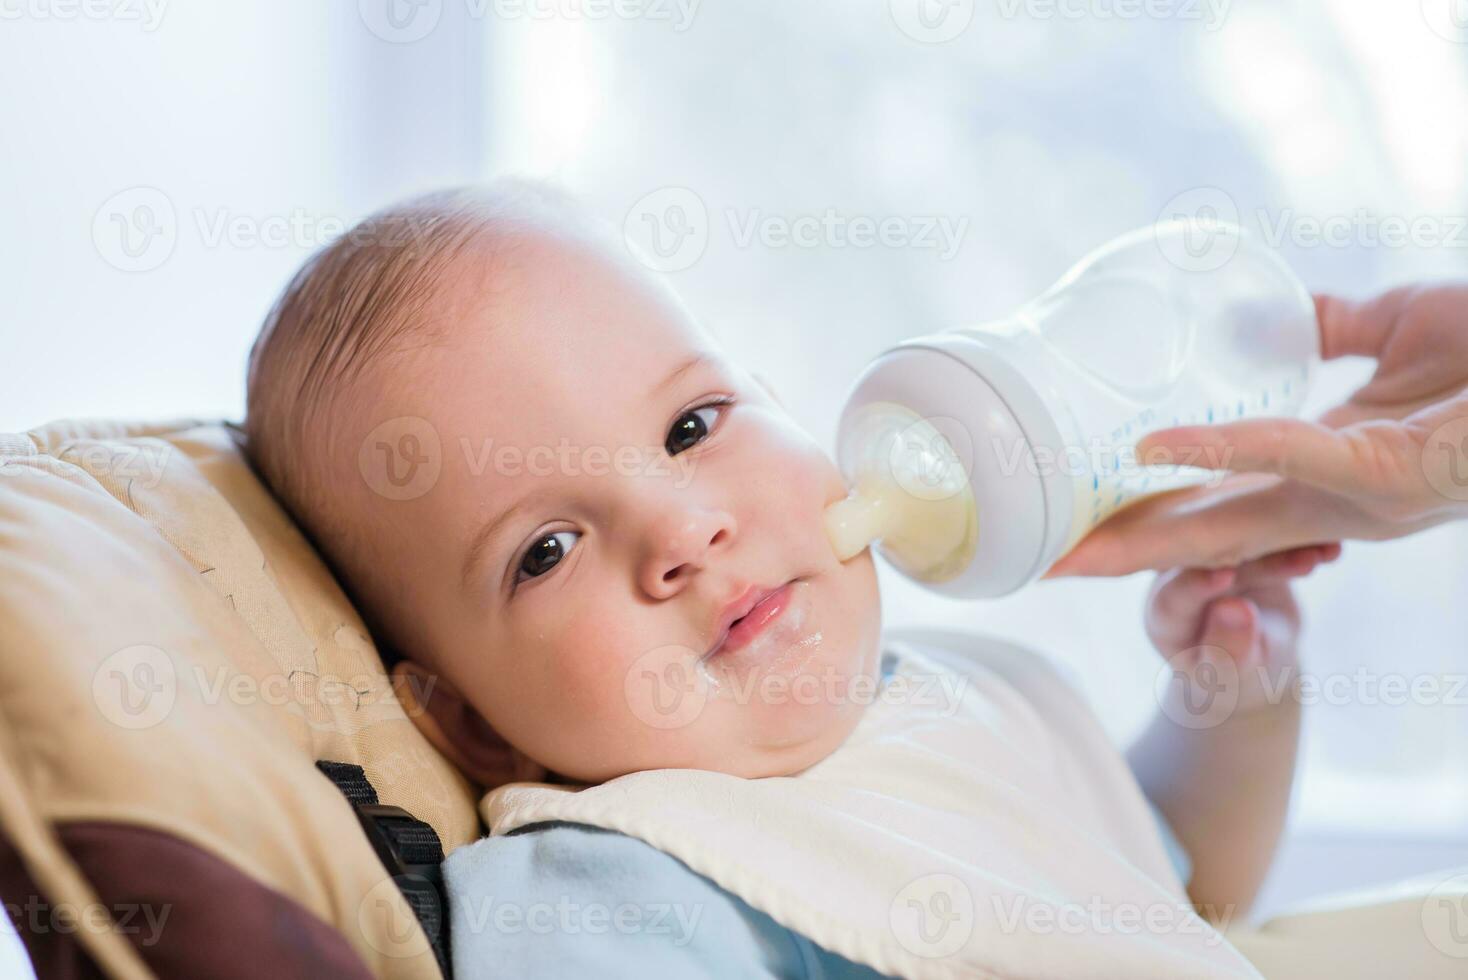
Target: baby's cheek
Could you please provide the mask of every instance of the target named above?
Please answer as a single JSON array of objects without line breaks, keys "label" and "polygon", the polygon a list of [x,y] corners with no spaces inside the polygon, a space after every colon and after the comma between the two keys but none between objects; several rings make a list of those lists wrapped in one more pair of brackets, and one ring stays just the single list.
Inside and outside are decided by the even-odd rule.
[{"label": "baby's cheek", "polygon": [[844,495],[845,489],[835,464],[807,434],[793,425],[772,423],[765,431],[756,459],[748,470],[755,478],[753,485],[759,486],[768,505],[777,506],[803,515],[818,514],[825,504]]},{"label": "baby's cheek", "polygon": [[814,441],[808,440],[795,447],[795,458],[792,466],[805,501],[809,504],[823,509],[828,503],[845,495],[848,490],[839,468],[831,457]]},{"label": "baby's cheek", "polygon": [[551,660],[552,682],[564,694],[563,723],[573,727],[602,727],[624,721],[627,713],[623,691],[626,677],[633,670],[640,655],[661,644],[656,640],[641,634],[629,619],[629,603],[609,607],[582,601],[569,611],[557,628],[557,640]]}]

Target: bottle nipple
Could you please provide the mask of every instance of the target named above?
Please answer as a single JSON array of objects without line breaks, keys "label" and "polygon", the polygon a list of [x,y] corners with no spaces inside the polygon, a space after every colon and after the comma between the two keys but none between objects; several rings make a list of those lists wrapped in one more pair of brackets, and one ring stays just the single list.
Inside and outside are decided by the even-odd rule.
[{"label": "bottle nipple", "polygon": [[891,527],[895,504],[889,499],[891,487],[871,480],[866,487],[859,488],[847,497],[828,506],[825,513],[826,531],[839,560],[844,562],[862,551],[874,540],[884,537]]},{"label": "bottle nipple", "polygon": [[828,506],[824,516],[826,533],[840,561],[847,561],[875,541],[880,541],[883,555],[905,573],[926,582],[942,582],[957,575],[972,560],[977,544],[977,511],[966,469],[948,440],[929,422],[905,407],[891,403],[873,403],[855,420],[844,448],[855,476],[855,488],[849,496]]}]

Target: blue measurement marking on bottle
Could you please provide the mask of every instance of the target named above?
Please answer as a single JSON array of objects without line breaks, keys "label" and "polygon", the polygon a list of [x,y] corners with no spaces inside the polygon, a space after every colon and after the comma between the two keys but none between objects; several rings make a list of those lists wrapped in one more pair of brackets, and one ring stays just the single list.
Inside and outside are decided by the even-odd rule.
[{"label": "blue measurement marking on bottle", "polygon": [[[1099,523],[1105,513],[1121,505],[1123,501],[1142,495],[1151,484],[1150,464],[1142,463],[1142,473],[1129,476],[1121,474],[1119,457],[1114,463],[1101,462],[1092,476],[1092,525]],[[1271,390],[1266,386],[1252,395],[1239,398],[1236,403],[1213,404],[1185,413],[1174,414],[1171,418],[1172,426],[1199,424],[1204,417],[1211,424],[1218,420],[1227,421],[1236,414],[1238,418],[1248,417],[1251,408],[1262,414],[1270,407]],[[1130,443],[1134,428],[1145,433],[1159,428],[1156,408],[1148,408],[1127,419],[1111,431],[1112,444]],[[1100,476],[1107,476],[1108,492],[1116,491],[1108,507],[1100,488]],[[1284,378],[1281,385],[1282,396],[1289,397],[1293,387],[1293,380]],[[1308,367],[1301,371],[1302,378],[1308,375]]]}]

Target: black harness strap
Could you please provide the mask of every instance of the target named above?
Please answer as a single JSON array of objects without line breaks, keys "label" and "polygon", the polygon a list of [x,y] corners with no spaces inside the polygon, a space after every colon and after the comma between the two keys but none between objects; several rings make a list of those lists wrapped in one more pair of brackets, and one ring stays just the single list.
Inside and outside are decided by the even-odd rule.
[{"label": "black harness strap", "polygon": [[447,906],[441,867],[444,857],[440,840],[432,827],[399,807],[382,805],[360,765],[319,760],[316,765],[336,786],[353,806],[368,840],[397,885],[428,938],[445,979],[452,980],[449,946],[449,924],[444,912]]}]

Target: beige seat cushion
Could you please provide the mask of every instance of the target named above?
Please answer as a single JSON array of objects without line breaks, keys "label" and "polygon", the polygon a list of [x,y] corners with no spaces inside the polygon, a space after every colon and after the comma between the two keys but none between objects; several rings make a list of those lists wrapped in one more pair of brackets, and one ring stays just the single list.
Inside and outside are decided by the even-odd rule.
[{"label": "beige seat cushion", "polygon": [[[48,891],[84,889],[48,827],[71,821],[114,821],[165,832],[221,858],[338,928],[376,976],[431,977],[439,973],[423,938],[369,846],[348,803],[313,764],[324,759],[360,764],[385,804],[399,805],[436,828],[446,852],[479,836],[472,789],[418,733],[394,697],[367,631],[321,560],[249,468],[230,425],[185,421],[153,425],[66,420],[23,434],[0,434],[0,769],[11,786],[0,821],[36,878]],[[84,939],[92,953],[121,971],[128,956],[113,933]]]},{"label": "beige seat cushion", "polygon": [[1269,980],[1378,980],[1395,976],[1415,980],[1462,980],[1468,976],[1468,867],[1445,870],[1382,886],[1324,897],[1277,915],[1255,928],[1244,926],[1228,931],[1227,937]]}]

